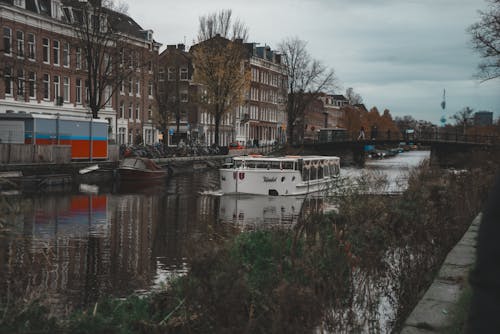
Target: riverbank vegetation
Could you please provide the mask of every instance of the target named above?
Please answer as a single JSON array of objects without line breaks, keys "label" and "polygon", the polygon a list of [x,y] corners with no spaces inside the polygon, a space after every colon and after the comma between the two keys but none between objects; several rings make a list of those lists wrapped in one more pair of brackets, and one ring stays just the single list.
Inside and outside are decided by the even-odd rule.
[{"label": "riverbank vegetation", "polygon": [[126,299],[104,299],[62,319],[51,316],[41,301],[22,306],[0,302],[1,332],[32,332],[35,328],[40,332],[105,333],[305,333],[321,328],[327,332],[396,332],[430,283],[447,253],[463,235],[485,200],[496,169],[489,168],[450,173],[423,165],[410,173],[407,190],[401,195],[377,195],[365,190],[383,187],[384,179],[364,174],[355,190],[349,188],[335,200],[335,209],[323,214],[327,199],[314,199],[314,205],[308,207],[293,228],[244,231],[235,237],[215,233],[193,243],[193,257],[188,274],[169,281],[165,290],[145,296],[133,296]]}]

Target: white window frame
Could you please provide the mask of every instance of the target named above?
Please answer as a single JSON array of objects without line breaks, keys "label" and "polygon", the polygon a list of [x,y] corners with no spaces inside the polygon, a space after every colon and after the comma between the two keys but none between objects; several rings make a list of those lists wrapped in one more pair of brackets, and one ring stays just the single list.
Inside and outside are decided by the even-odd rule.
[{"label": "white window frame", "polygon": [[28,83],[29,81],[28,88],[28,94],[30,99],[36,99],[36,72],[32,71],[28,72]]},{"label": "white window frame", "polygon": [[58,98],[61,97],[61,87],[60,76],[54,75],[53,77],[54,95],[54,101],[57,103]]},{"label": "white window frame", "polygon": [[63,43],[63,65],[65,68],[69,68],[70,66],[70,44],[68,43]]},{"label": "white window frame", "polygon": [[82,102],[82,81],[80,78],[76,78],[75,81],[75,100],[76,104],[81,104]]},{"label": "white window frame", "polygon": [[50,40],[51,39],[43,37],[45,38],[42,38],[42,59],[43,63],[48,64],[50,64],[51,55],[50,50]]},{"label": "white window frame", "polygon": [[[3,41],[4,55],[9,56],[13,55],[12,54],[13,49],[12,44],[12,29],[9,27],[3,27]],[[7,46],[5,45],[8,44]]]},{"label": "white window frame", "polygon": [[189,79],[188,76],[188,68],[186,67],[181,67],[179,70],[179,75],[180,81],[187,81]]},{"label": "white window frame", "polygon": [[24,40],[24,32],[19,30],[17,30],[16,33],[16,43],[17,57],[20,58],[24,58],[25,54],[25,50],[24,45],[25,47]]},{"label": "white window frame", "polygon": [[75,50],[75,66],[77,70],[80,70],[82,67],[82,54],[81,49],[80,47],[76,47]]},{"label": "white window frame", "polygon": [[12,68],[8,66],[7,65],[4,69],[4,78],[5,92],[5,96],[13,96],[13,87],[12,72]]},{"label": "white window frame", "polygon": [[36,60],[36,38],[35,34],[31,33],[27,33],[28,52],[27,57],[29,60],[34,61]]},{"label": "white window frame", "polygon": [[53,40],[53,65],[56,66],[60,66],[60,42],[57,40]]},{"label": "white window frame", "polygon": [[70,102],[70,78],[68,77],[63,77],[63,92],[62,90],[63,96],[63,101],[67,103]]},{"label": "white window frame", "polygon": [[43,81],[44,95],[43,100],[48,101],[50,101],[51,95],[51,88],[50,90],[51,84],[50,75],[46,73],[43,76]]},{"label": "white window frame", "polygon": [[167,72],[167,80],[170,81],[175,81],[175,76],[174,78],[175,72],[175,68],[173,67],[168,67]]}]

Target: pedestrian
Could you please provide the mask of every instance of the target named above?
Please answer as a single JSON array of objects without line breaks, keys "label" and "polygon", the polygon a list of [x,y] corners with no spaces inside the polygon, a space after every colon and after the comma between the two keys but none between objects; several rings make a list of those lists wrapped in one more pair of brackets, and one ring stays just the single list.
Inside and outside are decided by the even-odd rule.
[{"label": "pedestrian", "polygon": [[365,127],[361,126],[358,138],[356,139],[360,140],[364,140],[365,138],[365,133],[364,128]]}]

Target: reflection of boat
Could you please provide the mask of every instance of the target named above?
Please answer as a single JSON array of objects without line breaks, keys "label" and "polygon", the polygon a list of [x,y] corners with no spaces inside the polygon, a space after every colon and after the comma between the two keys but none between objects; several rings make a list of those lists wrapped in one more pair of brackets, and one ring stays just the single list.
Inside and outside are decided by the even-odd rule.
[{"label": "reflection of boat", "polygon": [[302,205],[304,201],[304,197],[288,196],[267,196],[245,195],[225,195],[220,197],[220,217],[222,221],[239,223],[247,225],[258,224],[259,226],[263,224],[290,224],[296,222],[301,211]]},{"label": "reflection of boat", "polygon": [[168,174],[167,170],[163,169],[151,160],[147,158],[141,157],[128,157],[123,160],[120,164],[118,169],[121,182],[122,181],[152,181],[164,179]]},{"label": "reflection of boat", "polygon": [[221,189],[224,194],[236,193],[257,194],[264,195],[301,195],[328,189],[332,184],[334,179],[339,175],[340,167],[339,157],[312,156],[263,157],[259,155],[234,157],[231,164],[226,164],[220,171]]}]

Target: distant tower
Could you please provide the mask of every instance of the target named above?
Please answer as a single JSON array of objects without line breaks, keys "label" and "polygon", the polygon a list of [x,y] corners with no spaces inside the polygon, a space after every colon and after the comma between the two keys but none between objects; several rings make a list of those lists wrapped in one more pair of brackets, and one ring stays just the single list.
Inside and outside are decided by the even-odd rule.
[{"label": "distant tower", "polygon": [[442,126],[444,126],[446,122],[446,117],[445,113],[446,105],[446,92],[444,88],[443,93],[443,99],[441,103],[441,107],[443,111],[443,112],[442,116],[440,120],[442,124]]}]

